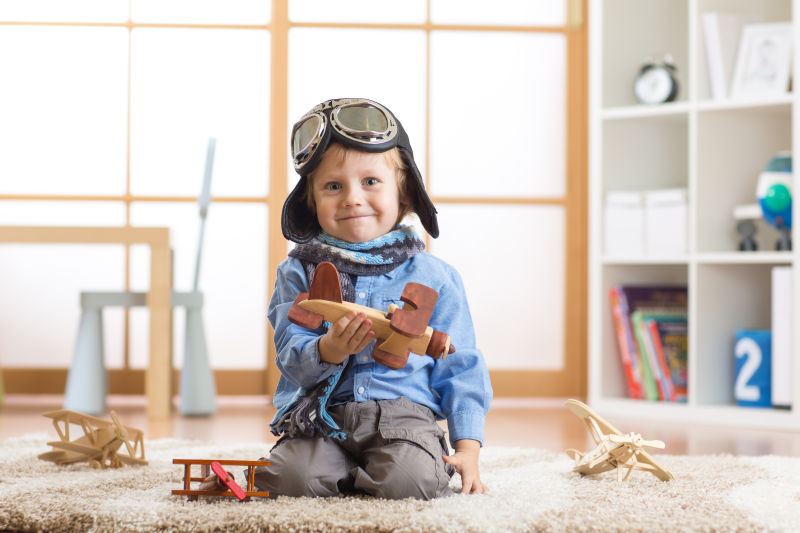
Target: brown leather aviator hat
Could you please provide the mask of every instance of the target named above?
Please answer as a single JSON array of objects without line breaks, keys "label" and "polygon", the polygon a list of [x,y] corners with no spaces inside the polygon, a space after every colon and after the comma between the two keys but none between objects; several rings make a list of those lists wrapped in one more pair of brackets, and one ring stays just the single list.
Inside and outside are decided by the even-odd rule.
[{"label": "brown leather aviator hat", "polygon": [[307,242],[321,232],[316,216],[309,208],[305,200],[308,176],[318,164],[331,142],[338,142],[346,146],[367,152],[380,153],[397,147],[408,167],[407,187],[412,206],[426,231],[435,239],[439,234],[437,212],[425,189],[424,183],[415,162],[408,137],[400,122],[387,108],[372,100],[351,98],[328,100],[316,106],[307,113],[294,125],[291,136],[292,155],[295,169],[301,177],[298,183],[288,196],[283,206],[281,221],[283,236],[297,243]]}]

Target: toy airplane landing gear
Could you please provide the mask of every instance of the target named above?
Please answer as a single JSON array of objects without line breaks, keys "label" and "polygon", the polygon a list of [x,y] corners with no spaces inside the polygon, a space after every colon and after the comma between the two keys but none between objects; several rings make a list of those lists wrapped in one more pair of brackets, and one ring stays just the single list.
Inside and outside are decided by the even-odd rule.
[{"label": "toy airplane landing gear", "polygon": [[[249,501],[251,497],[260,497],[265,498],[269,497],[269,492],[255,490],[255,469],[259,466],[269,466],[270,461],[246,460],[241,461],[235,460],[185,459],[173,459],[173,464],[184,464],[183,489],[172,490],[172,495],[186,495],[189,501],[196,501],[199,496],[212,496],[235,497],[241,501]],[[230,466],[247,466],[246,483],[245,491],[240,487],[229,473],[224,470],[223,465]],[[201,477],[192,477],[191,472],[192,465],[199,465],[201,469]],[[194,489],[190,486],[192,482],[200,482],[199,486]],[[215,476],[210,476],[212,470]]]},{"label": "toy airplane landing gear", "polygon": [[584,454],[574,449],[566,450],[567,455],[576,462],[572,470],[583,475],[596,474],[616,469],[618,481],[628,480],[634,469],[650,472],[664,482],[674,479],[673,474],[656,462],[643,448],[648,447],[664,449],[664,442],[656,440],[649,441],[642,439],[641,435],[635,433],[623,434],[583,403],[570,398],[566,403],[566,407],[574,414],[583,420],[597,446]]}]

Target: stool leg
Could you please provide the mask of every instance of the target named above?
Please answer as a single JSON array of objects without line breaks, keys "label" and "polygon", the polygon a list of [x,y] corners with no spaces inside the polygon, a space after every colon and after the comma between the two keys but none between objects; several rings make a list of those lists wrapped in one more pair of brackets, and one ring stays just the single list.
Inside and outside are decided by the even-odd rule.
[{"label": "stool leg", "polygon": [[64,408],[87,414],[104,414],[106,405],[107,379],[104,363],[103,331],[102,322],[102,308],[89,308],[82,311],[73,362],[69,370],[65,394]]},{"label": "stool leg", "polygon": [[209,364],[207,349],[205,339],[201,308],[189,307],[186,311],[186,319],[184,357],[180,383],[180,410],[182,414],[191,415],[210,415],[216,411],[215,382],[214,376]]}]

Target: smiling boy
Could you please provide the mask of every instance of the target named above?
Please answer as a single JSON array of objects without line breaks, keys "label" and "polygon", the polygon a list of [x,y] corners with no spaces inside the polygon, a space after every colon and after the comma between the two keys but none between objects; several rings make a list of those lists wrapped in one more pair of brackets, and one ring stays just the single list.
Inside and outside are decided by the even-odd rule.
[{"label": "smiling boy", "polygon": [[[484,419],[493,395],[482,353],[475,347],[474,331],[461,279],[453,267],[423,251],[424,245],[411,227],[399,224],[413,210],[433,238],[439,234],[436,211],[426,193],[406,135],[397,118],[378,103],[363,98],[325,101],[306,114],[294,127],[292,137],[294,164],[301,178],[284,205],[282,224],[284,235],[298,244],[279,267],[269,310],[281,377],[273,402],[279,410],[271,426],[274,433],[283,435],[270,453],[271,466],[257,471],[256,486],[274,495],[321,496],[358,492],[384,498],[432,498],[453,494],[448,483],[455,470],[461,475],[463,493],[484,493],[487,489],[479,476],[478,459],[483,439]],[[429,325],[450,335],[458,352],[443,360],[411,353],[405,366],[395,371],[370,358],[375,334],[365,314],[352,312],[334,323],[311,331],[289,322],[287,314],[297,294],[308,291],[317,263],[332,261],[339,272],[343,299],[371,307],[386,308],[390,302],[397,304],[407,282],[416,282],[431,287],[440,294]],[[436,420],[446,420],[455,453],[448,456],[447,441]]]}]

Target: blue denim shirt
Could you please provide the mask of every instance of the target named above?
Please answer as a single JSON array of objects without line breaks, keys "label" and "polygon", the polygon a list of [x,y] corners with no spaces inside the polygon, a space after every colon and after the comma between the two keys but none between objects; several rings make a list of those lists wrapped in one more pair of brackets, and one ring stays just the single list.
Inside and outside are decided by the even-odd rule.
[{"label": "blue denim shirt", "polygon": [[318,342],[325,329],[310,330],[291,323],[286,316],[297,294],[310,290],[301,261],[292,257],[279,264],[274,292],[269,305],[268,316],[273,328],[277,355],[276,362],[281,375],[273,402],[278,410],[290,402],[300,387],[308,389],[336,372],[352,360],[340,386],[352,387],[353,399],[358,402],[404,397],[431,408],[438,418],[447,420],[451,444],[460,439],[484,440],[484,419],[493,396],[488,371],[482,354],[476,347],[473,325],[461,279],[456,270],[443,261],[425,252],[420,252],[388,273],[375,276],[359,276],[355,285],[356,303],[384,311],[393,303],[403,307],[400,297],[407,282],[416,282],[432,288],[440,294],[429,325],[434,329],[449,334],[456,351],[442,360],[411,353],[404,369],[393,370],[373,360],[370,355],[374,345],[374,341],[358,354],[351,355],[340,366],[320,361]]}]

